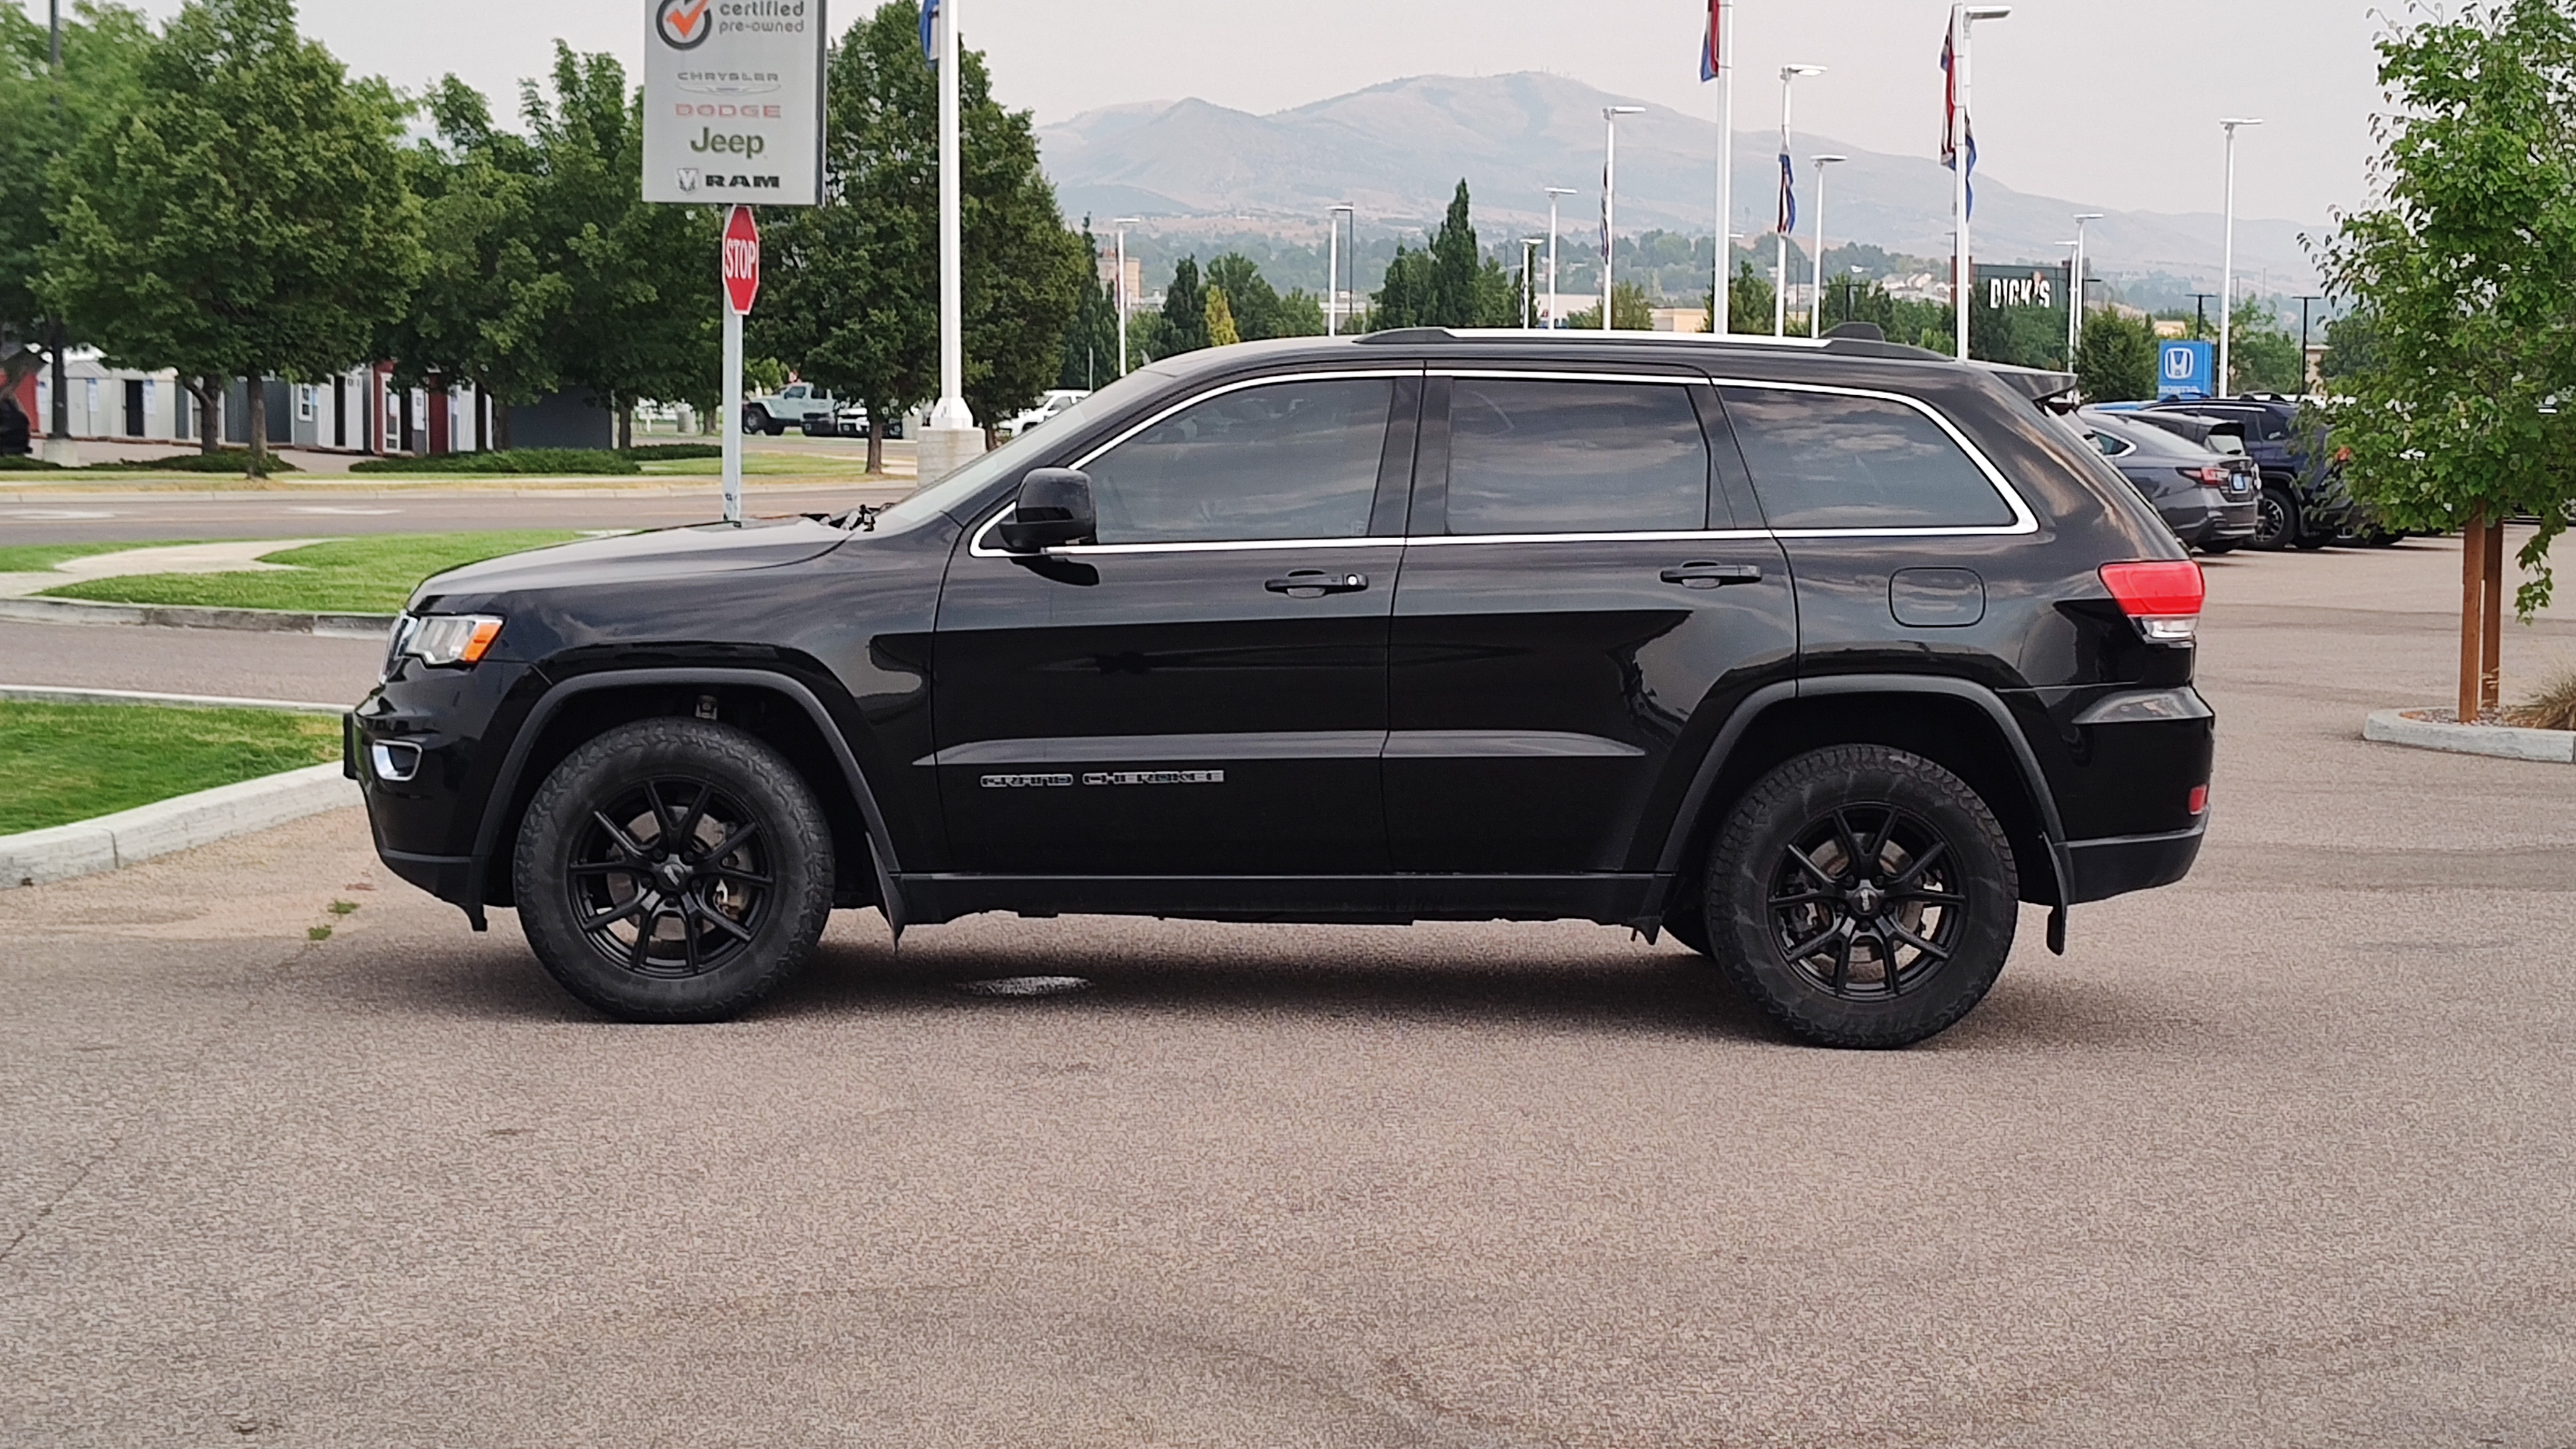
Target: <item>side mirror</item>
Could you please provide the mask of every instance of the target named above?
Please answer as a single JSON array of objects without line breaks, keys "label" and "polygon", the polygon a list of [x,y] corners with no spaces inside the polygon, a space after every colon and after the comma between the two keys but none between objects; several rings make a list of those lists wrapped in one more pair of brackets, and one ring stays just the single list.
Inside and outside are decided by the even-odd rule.
[{"label": "side mirror", "polygon": [[1097,541],[1096,511],[1088,475],[1075,469],[1045,468],[1029,471],[1020,487],[1013,516],[999,527],[1000,540],[1013,552],[1034,552],[1056,546]]}]

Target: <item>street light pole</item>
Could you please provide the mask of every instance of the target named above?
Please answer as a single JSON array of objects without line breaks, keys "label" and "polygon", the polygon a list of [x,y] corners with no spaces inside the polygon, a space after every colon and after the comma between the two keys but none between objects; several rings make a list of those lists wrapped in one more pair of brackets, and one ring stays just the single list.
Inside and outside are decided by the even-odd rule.
[{"label": "street light pole", "polygon": [[2301,342],[2300,349],[2302,393],[2310,392],[2309,380],[2310,303],[2324,299],[2323,294],[2302,294],[2296,298],[2301,306]]},{"label": "street light pole", "polygon": [[1615,145],[1617,116],[1638,113],[1645,108],[1638,106],[1611,106],[1602,109],[1606,130],[1603,205],[1602,329],[1606,332],[1613,329],[1613,270],[1615,251]]},{"label": "street light pole", "polygon": [[1969,206],[1970,178],[1970,113],[1971,37],[1974,23],[1980,20],[1998,20],[2010,16],[2010,6],[1954,4],[1952,30],[1954,37],[1951,81],[1955,94],[1949,143],[1955,158],[1953,191],[1955,235],[1953,295],[1957,358],[1965,362],[1970,356],[1969,310],[1973,285]]},{"label": "street light pole", "polygon": [[1820,337],[1822,333],[1822,293],[1824,278],[1824,268],[1826,189],[1826,167],[1849,160],[1843,155],[1825,154],[1811,158],[1816,174],[1815,215],[1813,233],[1813,285],[1810,314],[1810,338]]},{"label": "street light pole", "polygon": [[2220,121],[2225,134],[2225,208],[2218,369],[2214,384],[2220,396],[2227,394],[2233,386],[2231,363],[2234,246],[2233,235],[2236,185],[2235,148],[2238,127],[2261,125],[2261,119],[2230,118]]},{"label": "street light pole", "polygon": [[1342,306],[1342,290],[1340,284],[1340,242],[1343,220],[1347,216],[1350,220],[1355,265],[1356,240],[1355,209],[1346,203],[1332,206],[1328,214],[1328,270],[1326,311],[1329,337],[1338,335],[1338,321]]},{"label": "street light pole", "polygon": [[1547,310],[1549,329],[1554,331],[1559,323],[1557,290],[1558,280],[1558,242],[1559,222],[1558,211],[1560,198],[1576,193],[1574,188],[1546,187],[1545,191],[1549,199],[1548,269],[1547,274],[1549,300]]},{"label": "street light pole", "polygon": [[1141,223],[1141,218],[1122,217],[1113,219],[1116,237],[1115,286],[1117,292],[1118,342],[1119,358],[1118,375],[1124,377],[1129,371],[1128,329],[1131,300],[1127,284],[1126,248],[1126,227]]},{"label": "street light pole", "polygon": [[2077,223],[2073,273],[2070,279],[2070,315],[2068,355],[2070,369],[2081,339],[2082,317],[2085,294],[2085,274],[2087,269],[2086,228],[2089,221],[2103,218],[2103,213],[2078,213],[2073,218]]},{"label": "street light pole", "polygon": [[[68,430],[68,386],[65,354],[68,345],[67,328],[59,314],[51,319],[47,335],[51,392],[48,414],[47,444],[44,453],[45,461],[61,464],[75,464],[79,461]],[[52,0],[50,11],[49,69],[52,76],[51,103],[57,116],[60,112],[63,77],[60,0]]]},{"label": "street light pole", "polygon": [[939,272],[939,342],[940,392],[918,445],[917,477],[922,485],[930,484],[983,451],[983,434],[963,396],[961,150],[960,65],[958,11],[963,0],[942,0],[937,9]]}]

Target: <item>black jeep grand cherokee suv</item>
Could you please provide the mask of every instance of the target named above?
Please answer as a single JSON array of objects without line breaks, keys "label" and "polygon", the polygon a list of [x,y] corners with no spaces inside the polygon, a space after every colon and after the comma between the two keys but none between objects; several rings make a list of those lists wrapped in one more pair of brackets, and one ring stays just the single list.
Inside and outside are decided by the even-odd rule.
[{"label": "black jeep grand cherokee suv", "polygon": [[1423,330],[1218,348],[1155,364],[886,511],[689,528],[567,545],[447,572],[415,593],[380,686],[350,718],[349,754],[388,865],[469,913],[513,903],[538,958],[576,996],[626,1019],[701,1020],[738,1013],[807,962],[831,908],[877,905],[896,930],[984,911],[1352,922],[1572,918],[1671,932],[1719,962],[1787,1032],[1817,1043],[1881,1047],[1920,1040],[1962,1017],[1999,974],[2024,901],[2049,906],[2055,948],[2070,905],[2180,879],[2202,841],[2213,717],[2191,686],[2201,578],[2154,513],[2079,437],[1992,371],[1866,340],[1776,343]]}]

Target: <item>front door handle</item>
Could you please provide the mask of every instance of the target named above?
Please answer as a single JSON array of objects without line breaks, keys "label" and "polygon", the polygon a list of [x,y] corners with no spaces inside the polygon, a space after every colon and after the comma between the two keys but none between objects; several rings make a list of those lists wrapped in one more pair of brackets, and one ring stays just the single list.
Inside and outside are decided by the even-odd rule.
[{"label": "front door handle", "polygon": [[1678,566],[1663,569],[1660,576],[1663,582],[1699,589],[1712,589],[1729,585],[1759,582],[1763,576],[1760,568],[1756,565],[1707,561],[1691,561]]},{"label": "front door handle", "polygon": [[1356,572],[1334,572],[1316,569],[1293,569],[1287,576],[1266,580],[1265,587],[1268,591],[1296,598],[1318,598],[1328,595],[1363,591],[1370,585],[1367,576]]}]

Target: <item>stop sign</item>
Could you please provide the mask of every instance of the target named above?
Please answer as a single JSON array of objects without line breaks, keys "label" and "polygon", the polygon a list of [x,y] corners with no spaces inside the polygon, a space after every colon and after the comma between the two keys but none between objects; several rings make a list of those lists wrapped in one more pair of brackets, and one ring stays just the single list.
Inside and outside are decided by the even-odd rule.
[{"label": "stop sign", "polygon": [[760,286],[760,237],[750,207],[737,205],[731,208],[723,235],[721,251],[723,278],[731,311],[747,315],[753,308]]}]

